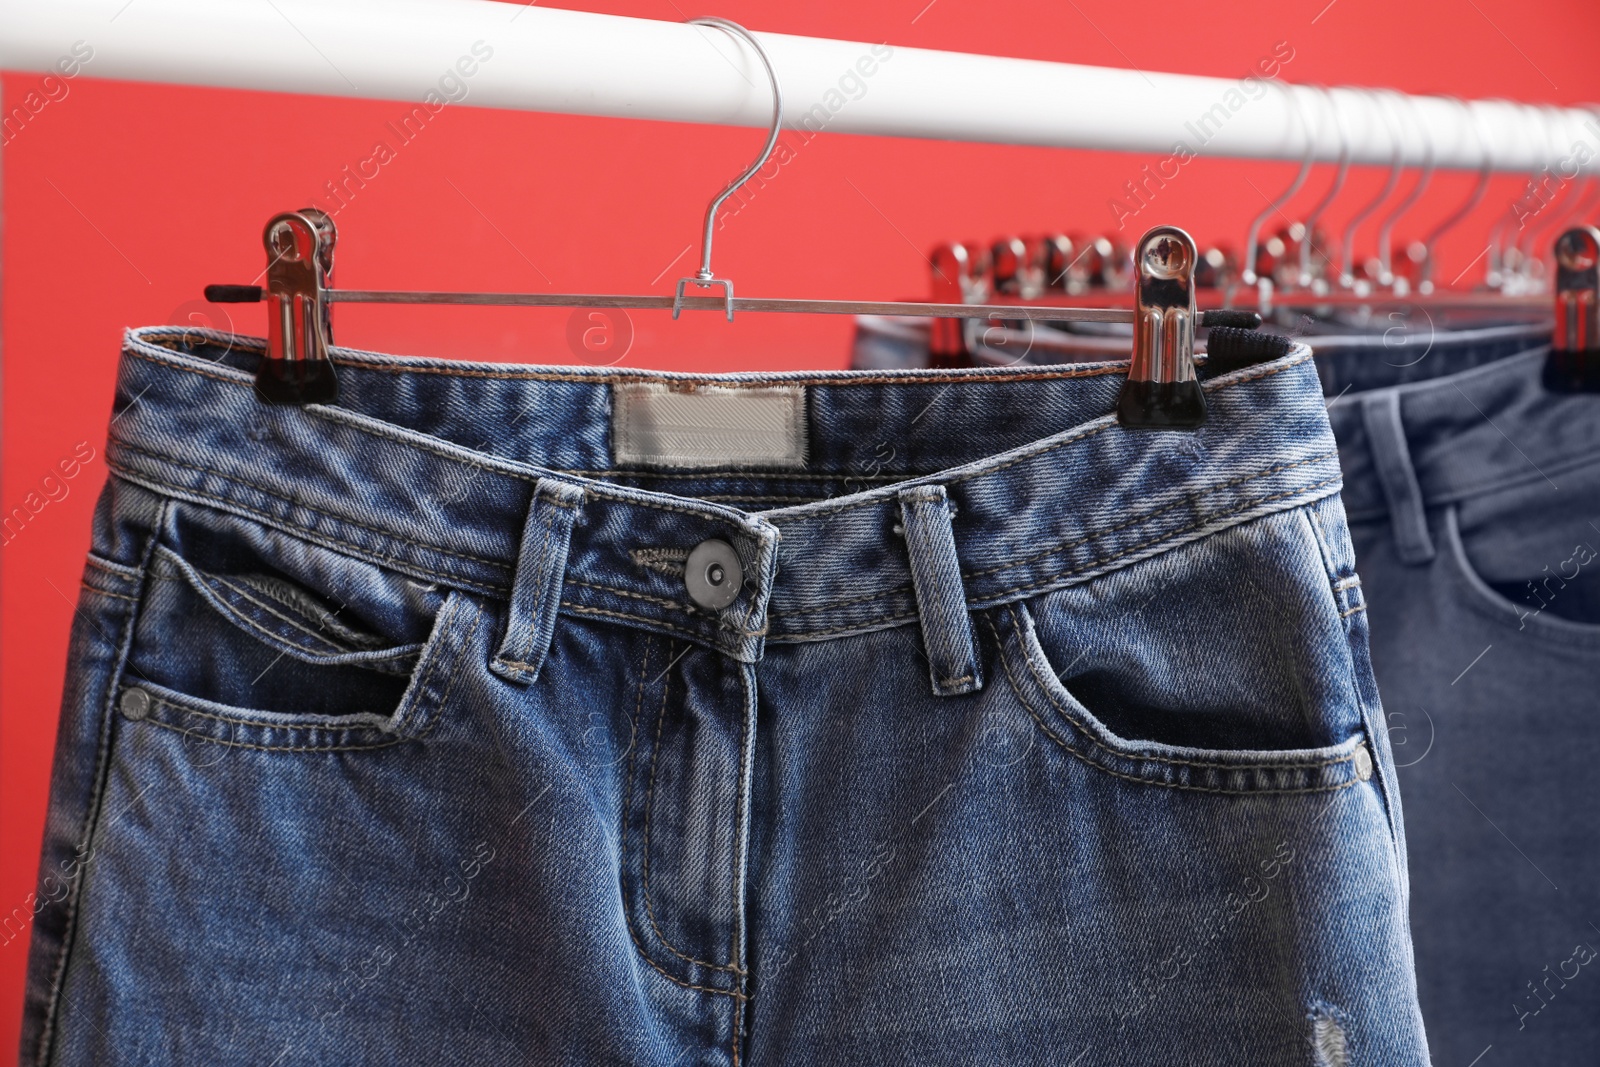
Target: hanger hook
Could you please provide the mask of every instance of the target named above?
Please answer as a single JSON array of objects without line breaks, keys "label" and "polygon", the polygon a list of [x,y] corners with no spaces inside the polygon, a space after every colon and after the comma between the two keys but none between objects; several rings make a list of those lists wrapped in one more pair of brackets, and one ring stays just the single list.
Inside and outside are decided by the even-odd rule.
[{"label": "hanger hook", "polygon": [[1253,220],[1247,232],[1246,249],[1246,264],[1240,279],[1245,285],[1255,285],[1259,278],[1257,268],[1259,264],[1259,233],[1266,220],[1279,211],[1303,186],[1313,166],[1316,146],[1303,108],[1293,85],[1286,85],[1276,79],[1269,81],[1284,93],[1291,106],[1305,141],[1305,150],[1300,169],[1290,185],[1257,216]]},{"label": "hanger hook", "polygon": [[1434,248],[1438,240],[1471,213],[1483,199],[1492,178],[1492,158],[1476,111],[1459,98],[1449,97],[1468,117],[1479,151],[1481,163],[1477,182],[1466,200],[1423,238],[1424,254],[1419,290],[1426,295],[1434,290],[1433,276],[1435,265]]},{"label": "hanger hook", "polygon": [[1337,169],[1333,180],[1326,194],[1313,207],[1302,222],[1303,232],[1299,249],[1299,270],[1298,284],[1303,288],[1311,287],[1314,280],[1311,271],[1312,240],[1316,224],[1341,191],[1346,181],[1350,164],[1351,147],[1349,135],[1342,112],[1331,92],[1326,86],[1317,86],[1333,117],[1340,144]]},{"label": "hanger hook", "polygon": [[[1582,168],[1583,179],[1588,185],[1590,191],[1572,208],[1564,226],[1559,227],[1563,233],[1570,226],[1585,225],[1600,201],[1600,177],[1594,173],[1596,167],[1592,165]],[[1576,105],[1600,119],[1600,104],[1588,103]]]},{"label": "hanger hook", "polygon": [[672,315],[675,320],[679,315],[686,285],[691,284],[704,288],[719,286],[724,290],[727,320],[734,321],[732,280],[715,278],[711,269],[714,226],[717,212],[726,199],[752,178],[769,159],[775,147],[781,130],[783,115],[782,95],[779,81],[769,57],[752,33],[737,23],[717,17],[703,17],[688,20],[688,24],[714,27],[744,40],[752,47],[764,66],[772,93],[773,109],[768,137],[760,154],[741,174],[730,182],[709,204],[705,216],[701,262],[695,276],[678,280]]},{"label": "hanger hook", "polygon": [[[1600,192],[1600,176],[1595,173],[1598,165],[1592,157],[1590,164],[1579,169],[1584,181],[1589,184],[1590,190],[1579,203],[1574,206],[1562,230],[1578,225],[1585,225],[1600,201],[1600,196],[1596,196],[1595,192]],[[1575,105],[1600,119],[1600,104],[1588,103]]]},{"label": "hanger hook", "polygon": [[[1553,176],[1550,113],[1553,109],[1549,106],[1529,105],[1538,119],[1539,132],[1545,156],[1545,163],[1536,170],[1529,192],[1538,207],[1518,220],[1518,234],[1513,236],[1512,245],[1518,253],[1519,271],[1526,277],[1530,277],[1530,261],[1538,258],[1538,253],[1531,251],[1533,245],[1532,238],[1542,226],[1541,221],[1550,204],[1540,195],[1547,189],[1547,181]],[[1552,201],[1561,194],[1559,188],[1557,193],[1552,195]]]},{"label": "hanger hook", "polygon": [[[1525,273],[1534,279],[1533,267],[1536,263],[1542,273],[1546,255],[1552,246],[1541,246],[1541,241],[1553,226],[1561,222],[1574,203],[1583,199],[1588,180],[1575,173],[1569,181],[1560,171],[1560,147],[1557,143],[1542,173],[1542,177],[1554,176],[1559,183],[1557,192],[1548,203],[1542,203],[1538,214],[1543,217],[1528,225],[1526,235],[1518,244]],[[1552,129],[1549,119],[1562,114],[1561,110],[1552,105],[1546,105],[1540,109],[1545,118],[1544,129],[1548,135]],[[1562,206],[1558,210],[1549,210],[1558,203]]]},{"label": "hanger hook", "polygon": [[1380,228],[1378,244],[1380,267],[1380,284],[1392,287],[1396,284],[1392,268],[1392,234],[1395,224],[1417,201],[1430,183],[1435,169],[1435,147],[1431,130],[1417,117],[1415,98],[1403,97],[1394,92],[1395,99],[1404,99],[1408,106],[1413,122],[1423,133],[1425,145],[1424,162],[1416,184],[1384,220]]},{"label": "hanger hook", "polygon": [[1353,271],[1354,239],[1359,226],[1389,197],[1398,183],[1402,171],[1403,143],[1399,132],[1391,121],[1391,115],[1387,106],[1383,106],[1381,97],[1374,90],[1363,90],[1371,102],[1377,105],[1392,144],[1392,150],[1389,175],[1381,190],[1372,200],[1357,211],[1349,220],[1342,238],[1340,280],[1341,287],[1348,289],[1353,287],[1355,280]]},{"label": "hanger hook", "polygon": [[[1490,263],[1484,280],[1489,286],[1508,293],[1517,290],[1521,271],[1517,259],[1517,238],[1512,230],[1523,220],[1517,218],[1517,202],[1512,201],[1490,235]],[[1545,173],[1543,166],[1537,166],[1528,176],[1527,191],[1531,192],[1539,181],[1539,174]],[[1530,110],[1537,110],[1530,104],[1511,104],[1525,114]],[[1550,142],[1546,141],[1543,148],[1549,150]],[[1519,131],[1523,123],[1518,123]],[[1533,148],[1538,152],[1538,145]]]}]

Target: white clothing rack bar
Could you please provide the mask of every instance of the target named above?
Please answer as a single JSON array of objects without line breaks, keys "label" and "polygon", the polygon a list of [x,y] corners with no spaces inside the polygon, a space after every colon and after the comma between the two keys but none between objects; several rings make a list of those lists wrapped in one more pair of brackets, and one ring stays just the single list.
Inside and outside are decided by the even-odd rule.
[{"label": "white clothing rack bar", "polygon": [[[761,65],[748,46],[713,28],[479,0],[273,0],[269,3],[222,0],[0,0],[0,68],[47,73],[81,41],[94,53],[79,69],[83,76],[402,101],[419,105],[430,92],[452,104],[630,118],[767,127],[771,102]],[[814,131],[1169,154],[1179,142],[1196,155],[1299,161],[1309,145],[1319,161],[1339,158],[1342,126],[1354,163],[1389,164],[1399,128],[1403,162],[1421,165],[1430,140],[1438,167],[1475,170],[1487,162],[1498,172],[1576,165],[1576,145],[1586,145],[1589,172],[1600,166],[1600,118],[1585,110],[1476,100],[1465,107],[1447,98],[1332,89],[1330,98],[1315,88],[1017,59],[776,34],[759,34],[785,89],[787,126]]]}]

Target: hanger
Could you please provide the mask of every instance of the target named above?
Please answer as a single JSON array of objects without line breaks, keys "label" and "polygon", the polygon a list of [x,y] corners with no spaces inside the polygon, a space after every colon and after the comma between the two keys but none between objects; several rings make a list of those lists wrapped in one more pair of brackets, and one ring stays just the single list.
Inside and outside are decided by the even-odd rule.
[{"label": "hanger", "polygon": [[[265,286],[212,285],[205,288],[206,299],[221,303],[265,302],[268,306],[268,348],[257,370],[256,393],[264,403],[283,404],[335,403],[338,396],[337,372],[328,351],[332,343],[330,305],[337,303],[670,309],[675,320],[683,310],[721,310],[731,322],[738,311],[930,317],[936,320],[993,319],[1134,323],[1136,340],[1118,419],[1128,428],[1155,429],[1191,428],[1204,420],[1204,404],[1195,375],[1193,340],[1196,325],[1225,323],[1241,329],[1260,325],[1259,316],[1233,311],[1199,313],[1195,308],[1193,279],[1196,257],[1193,240],[1176,227],[1158,226],[1141,237],[1136,254],[1141,279],[1130,306],[1069,307],[1020,303],[908,302],[736,297],[731,279],[716,277],[710,268],[716,209],[761,168],[775,146],[782,122],[782,90],[769,58],[751,33],[728,19],[706,18],[689,21],[720,29],[750,44],[765,68],[773,94],[773,117],[761,155],[711,201],[706,211],[700,267],[695,275],[679,279],[674,296],[367,290],[334,288],[332,282],[336,228],[327,214],[312,208],[274,214],[265,227],[263,241],[268,257]],[[688,287],[722,289],[721,297],[686,295]],[[950,263],[960,280],[971,264],[957,259]]]},{"label": "hanger", "polygon": [[1425,159],[1415,184],[1383,221],[1380,226],[1378,241],[1378,253],[1379,267],[1378,284],[1389,288],[1398,295],[1406,295],[1411,287],[1409,278],[1393,273],[1392,236],[1395,225],[1417,202],[1430,184],[1435,170],[1435,147],[1431,129],[1417,117],[1414,99],[1407,97],[1401,98],[1396,93],[1395,99],[1404,99],[1416,127],[1422,132],[1425,146]]},{"label": "hanger", "polygon": [[[1390,170],[1385,183],[1374,198],[1355,212],[1348,221],[1341,239],[1339,285],[1341,289],[1370,291],[1370,285],[1356,278],[1354,271],[1354,239],[1360,226],[1389,196],[1398,184],[1402,170],[1403,142],[1398,132],[1390,121],[1388,108],[1378,107],[1391,141],[1391,153]],[[1378,94],[1370,89],[1365,91],[1370,102],[1378,103]]]},{"label": "hanger", "polygon": [[1563,233],[1556,243],[1554,257],[1556,270],[1555,291],[1556,319],[1551,348],[1543,370],[1543,383],[1549,391],[1559,393],[1600,393],[1600,230],[1592,226],[1576,226]]},{"label": "hanger", "polygon": [[1469,196],[1457,209],[1436,225],[1423,239],[1425,253],[1418,290],[1421,294],[1428,295],[1435,291],[1433,276],[1435,261],[1433,251],[1439,239],[1462,221],[1476,208],[1486,193],[1492,177],[1492,159],[1476,113],[1457,97],[1450,97],[1467,116],[1471,124],[1480,151],[1481,163],[1478,180]]},{"label": "hanger", "polygon": [[1350,148],[1348,130],[1345,124],[1342,111],[1337,106],[1330,91],[1324,86],[1317,86],[1333,116],[1340,143],[1338,162],[1334,177],[1328,190],[1300,223],[1302,231],[1298,246],[1298,274],[1296,282],[1301,290],[1327,291],[1322,272],[1313,272],[1311,258],[1314,250],[1317,226],[1326,210],[1336,199],[1346,183],[1350,164]]}]

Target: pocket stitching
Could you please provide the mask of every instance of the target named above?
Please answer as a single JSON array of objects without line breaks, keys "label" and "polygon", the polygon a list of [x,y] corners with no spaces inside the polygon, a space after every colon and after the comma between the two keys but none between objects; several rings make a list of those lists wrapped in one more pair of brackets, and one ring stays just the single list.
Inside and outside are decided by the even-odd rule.
[{"label": "pocket stitching", "polygon": [[[219,738],[172,723],[146,717],[142,722],[206,742],[223,746],[261,751],[306,752],[354,751],[379,749],[414,740],[420,741],[428,737],[442,719],[439,713],[446,704],[467,660],[463,650],[470,643],[480,624],[482,616],[480,610],[461,641],[462,650],[457,650],[455,667],[438,701],[427,702],[425,692],[439,665],[447,656],[442,647],[417,685],[417,697],[408,706],[398,709],[391,719],[397,730],[405,717],[413,714],[418,706],[428,706],[422,717],[426,725],[414,734],[398,734],[381,741],[357,744],[311,745],[271,745]],[[321,726],[303,723],[281,725],[201,711],[165,697],[155,697],[152,706],[169,708],[182,714],[260,730],[350,732],[382,730],[371,726]],[[439,620],[440,627],[448,627],[455,621],[453,611]],[[449,638],[441,634],[441,643]]]},{"label": "pocket stitching", "polygon": [[[206,579],[211,579],[313,640],[326,646],[332,652],[321,652],[315,649],[296,646],[307,655],[339,655],[354,651],[340,646],[260,601],[238,586],[220,576],[204,572],[169,547],[162,545],[157,548],[157,558],[178,568],[179,574],[175,576],[153,573],[152,577],[162,580],[181,581],[200,596],[213,609],[230,621],[236,620],[261,634],[276,646],[295,643],[286,637],[274,632],[223,600],[215,590],[211,589]],[[198,588],[197,583],[208,587]]]},{"label": "pocket stitching", "polygon": [[[1351,761],[1354,755],[1325,760],[1315,763],[1275,763],[1237,764],[1199,760],[1185,760],[1148,754],[1122,751],[1099,740],[1095,735],[1097,731],[1075,717],[1046,686],[1032,657],[1025,654],[1028,666],[1041,690],[1053,706],[1076,727],[1084,732],[1092,745],[1120,758],[1147,760],[1211,770],[1280,770],[1313,769]],[[1013,623],[1020,638],[1021,630],[1012,611]]]},{"label": "pocket stitching", "polygon": [[[363,650],[342,647],[324,635],[313,631],[307,626],[257,598],[252,592],[218,575],[207,575],[214,581],[232,591],[238,597],[257,606],[270,615],[281,620],[313,640],[320,642],[334,650],[334,654]],[[271,632],[255,623],[250,623],[265,632]]]},{"label": "pocket stitching", "polygon": [[[1040,715],[1023,692],[1018,682],[1006,645],[992,619],[985,620],[994,635],[1012,692],[1047,736],[1071,755],[1099,771],[1138,783],[1192,791],[1230,795],[1257,793],[1285,794],[1331,792],[1357,785],[1361,779],[1353,776],[1348,781],[1334,785],[1283,789],[1225,789],[1153,780],[1108,768],[1093,760],[1061,738]],[[1116,759],[1156,762],[1214,772],[1257,770],[1310,772],[1353,762],[1355,754],[1312,764],[1231,764],[1181,760],[1120,752],[1101,743],[1088,728],[1061,706],[1035,673],[1034,683],[1061,715],[1081,731],[1090,745]],[[1020,640],[1021,629],[1012,611],[1013,634]],[[1036,671],[1036,665],[1024,653],[1031,671]]]}]

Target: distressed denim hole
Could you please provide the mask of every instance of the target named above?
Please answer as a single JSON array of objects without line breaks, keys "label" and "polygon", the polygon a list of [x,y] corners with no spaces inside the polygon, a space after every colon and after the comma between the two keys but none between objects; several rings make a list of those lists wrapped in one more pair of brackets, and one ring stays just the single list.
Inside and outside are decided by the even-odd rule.
[{"label": "distressed denim hole", "polygon": [[1319,1015],[1313,1018],[1313,1045],[1316,1067],[1348,1067],[1349,1061],[1348,1044],[1345,1031],[1337,1021],[1327,1015]]}]

